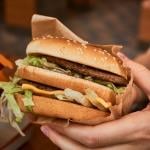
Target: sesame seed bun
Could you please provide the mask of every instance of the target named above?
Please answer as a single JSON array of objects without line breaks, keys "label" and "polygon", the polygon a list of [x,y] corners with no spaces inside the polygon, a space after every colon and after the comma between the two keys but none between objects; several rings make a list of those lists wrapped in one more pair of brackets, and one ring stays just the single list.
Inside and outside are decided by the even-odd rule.
[{"label": "sesame seed bun", "polygon": [[123,67],[122,62],[118,57],[112,55],[106,50],[94,45],[80,43],[76,41],[62,38],[55,38],[51,37],[51,38],[38,39],[30,42],[26,50],[27,54],[42,54],[50,56],[52,56],[75,62],[89,66],[106,71],[119,75],[127,79],[127,72],[125,68]]},{"label": "sesame seed bun", "polygon": [[[31,41],[27,47],[27,55],[31,54],[34,55],[38,54],[60,58],[95,68],[113,73],[118,75],[126,79],[127,79],[127,72],[126,68],[124,68],[121,60],[110,52],[105,49],[105,45],[104,47],[95,46],[90,44],[83,44],[76,41],[62,38],[56,38],[51,37],[47,38],[38,39]],[[61,89],[69,88],[80,92],[84,93],[87,88],[89,88],[96,92],[98,96],[108,102],[112,102],[112,106],[116,105],[116,94],[114,91],[107,87],[91,81],[60,73],[32,66],[19,66],[17,70],[16,75],[24,79],[32,81]],[[102,122],[102,120],[106,122],[106,118],[110,115],[110,112],[105,112],[73,103],[44,97],[45,96],[37,96],[33,95],[33,101],[35,105],[33,107],[33,113],[41,116],[68,119],[74,122],[76,122],[90,125],[94,125]],[[22,111],[25,112],[27,111],[23,104],[21,95],[16,95],[17,101]]]},{"label": "sesame seed bun", "polygon": [[[68,119],[73,122],[77,122],[79,123],[91,125],[95,125],[102,122],[102,119],[104,122],[104,118],[106,118],[109,114],[110,113],[100,111],[95,109],[86,107],[72,103],[65,102],[63,101],[59,101],[54,99],[38,96],[33,96],[33,100],[34,104],[32,113],[36,114],[37,115],[48,117],[53,117],[57,118]],[[23,112],[28,112],[23,103],[23,96],[19,94],[16,94],[16,99],[19,106]]]},{"label": "sesame seed bun", "polygon": [[56,87],[62,89],[69,88],[80,92],[83,93],[85,92],[85,89],[89,88],[93,90],[102,98],[106,101],[108,101],[112,103],[113,104],[115,103],[116,95],[111,89],[105,86],[83,79],[78,78],[60,73],[55,72],[48,70],[36,67],[30,66],[21,66],[23,67],[19,67],[16,73],[16,75],[24,79],[25,79],[33,81],[54,87]]}]

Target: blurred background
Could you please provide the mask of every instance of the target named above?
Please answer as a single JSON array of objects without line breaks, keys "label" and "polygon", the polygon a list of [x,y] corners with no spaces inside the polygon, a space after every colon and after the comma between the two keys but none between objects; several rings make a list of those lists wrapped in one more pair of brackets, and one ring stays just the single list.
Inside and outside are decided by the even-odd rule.
[{"label": "blurred background", "polygon": [[[21,57],[22,59],[25,55],[25,50],[28,43],[31,39],[31,28],[30,24],[31,16],[36,13],[38,14],[55,17],[57,18],[80,37],[90,42],[100,44],[119,44],[124,46],[123,52],[131,58],[133,58],[143,52],[146,51],[150,44],[150,0],[92,0],[0,0],[0,54],[7,57],[0,57],[1,68],[12,68],[7,67],[6,63],[13,63],[14,60]],[[39,127],[31,125],[27,122],[23,125],[23,129],[31,136],[26,136],[26,138],[22,138],[7,127],[3,125],[0,125],[0,132],[4,131],[0,136],[0,149],[7,149],[11,150],[16,149],[24,150],[28,149],[35,150],[45,149],[43,150],[52,149],[58,149],[43,136],[39,130]],[[5,76],[9,76],[13,71],[4,71]],[[9,131],[9,137],[5,131]]]}]

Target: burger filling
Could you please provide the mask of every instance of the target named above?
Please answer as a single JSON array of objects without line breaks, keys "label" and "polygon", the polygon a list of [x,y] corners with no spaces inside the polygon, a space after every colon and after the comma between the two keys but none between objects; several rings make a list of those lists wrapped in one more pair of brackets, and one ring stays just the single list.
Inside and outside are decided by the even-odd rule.
[{"label": "burger filling", "polygon": [[66,60],[63,59],[50,56],[34,56],[30,55],[25,58],[26,59],[20,60],[19,60],[15,63],[19,66],[24,65],[29,65],[41,68],[48,69],[48,70],[73,76],[77,78],[81,78],[87,80],[106,86],[111,89],[117,94],[122,94],[128,82],[128,80],[118,75],[105,71],[94,68],[84,65]]},{"label": "burger filling", "polygon": [[106,102],[101,98],[93,91],[91,89],[87,89],[85,90],[85,94],[83,94],[77,91],[67,88],[63,90],[61,90],[31,81],[22,79],[15,76],[13,77],[15,78],[11,78],[9,82],[0,82],[0,87],[3,91],[0,98],[0,122],[7,123],[9,122],[13,128],[14,127],[22,136],[26,135],[21,131],[19,125],[22,121],[24,114],[20,109],[15,99],[16,94],[18,94],[18,93],[23,95],[23,102],[25,107],[28,112],[32,112],[34,105],[34,101],[33,103],[32,96],[33,94],[45,96],[54,99],[65,101],[82,105],[86,107],[89,107],[96,108],[102,111],[109,111],[109,108],[113,105],[109,102]]},{"label": "burger filling", "polygon": [[[2,89],[2,93],[0,99],[0,121],[5,122],[10,122],[10,124],[20,132],[20,134],[24,136],[24,133],[20,130],[19,125],[22,120],[24,115],[21,111],[15,99],[16,92],[23,95],[23,101],[24,105],[29,112],[33,110],[34,106],[32,99],[32,94],[40,95],[60,100],[78,104],[82,105],[86,107],[92,107],[98,109],[102,111],[109,111],[109,108],[113,105],[109,102],[107,102],[97,95],[96,92],[90,89],[86,89],[84,94],[74,90],[67,88],[63,90],[58,89],[48,86],[31,81],[27,80],[14,76],[14,78],[11,78],[9,82],[0,82],[0,89]],[[46,56],[36,56],[29,55],[25,59],[16,61],[17,66],[33,66],[50,70],[51,71],[57,72],[80,78],[106,86],[112,90],[117,94],[123,93],[126,85],[127,85],[128,81],[122,77],[115,74],[104,71],[84,65],[77,63],[58,58]]]}]

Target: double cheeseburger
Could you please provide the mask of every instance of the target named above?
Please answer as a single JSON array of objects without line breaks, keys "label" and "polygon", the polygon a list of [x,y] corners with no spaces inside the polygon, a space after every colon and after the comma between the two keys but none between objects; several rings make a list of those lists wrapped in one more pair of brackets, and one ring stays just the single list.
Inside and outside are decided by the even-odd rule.
[{"label": "double cheeseburger", "polygon": [[[20,122],[23,116],[23,112],[30,112],[36,115],[41,116],[68,119],[71,121],[86,124],[93,125],[98,124],[101,119],[110,115],[110,110],[116,103],[116,96],[124,92],[129,81],[129,78],[127,70],[123,65],[120,59],[108,51],[101,47],[88,44],[82,44],[76,41],[60,38],[51,38],[32,40],[27,47],[27,58],[15,61],[18,67],[14,77],[10,82],[0,82],[0,86],[3,90],[1,101],[2,106],[8,106],[9,114],[11,114],[12,118],[7,119],[16,125],[15,122]],[[2,109],[0,113],[6,113]]]}]

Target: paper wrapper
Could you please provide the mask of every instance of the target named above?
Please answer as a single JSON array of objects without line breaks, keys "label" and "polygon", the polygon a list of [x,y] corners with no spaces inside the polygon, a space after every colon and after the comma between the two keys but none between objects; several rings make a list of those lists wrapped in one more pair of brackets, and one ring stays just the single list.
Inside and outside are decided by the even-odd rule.
[{"label": "paper wrapper", "polygon": [[[65,38],[78,41],[82,43],[87,43],[87,41],[85,41],[76,35],[71,31],[57,19],[55,18],[38,15],[34,15],[32,18],[32,38],[34,39],[50,37],[52,36],[55,37]],[[129,113],[132,109],[132,105],[133,105],[136,93],[134,88],[133,87],[133,78],[130,72],[130,80],[124,93],[125,94],[117,95],[116,98],[116,105],[115,105],[110,108],[110,112],[111,112],[109,116],[99,120],[99,124],[100,123],[112,120],[117,119],[124,115]],[[108,51],[114,55],[122,48],[122,46],[116,45],[96,45],[99,47]],[[36,123],[41,123],[39,124],[51,122],[53,119],[44,118],[46,119],[40,117],[39,120],[38,119]]]}]

